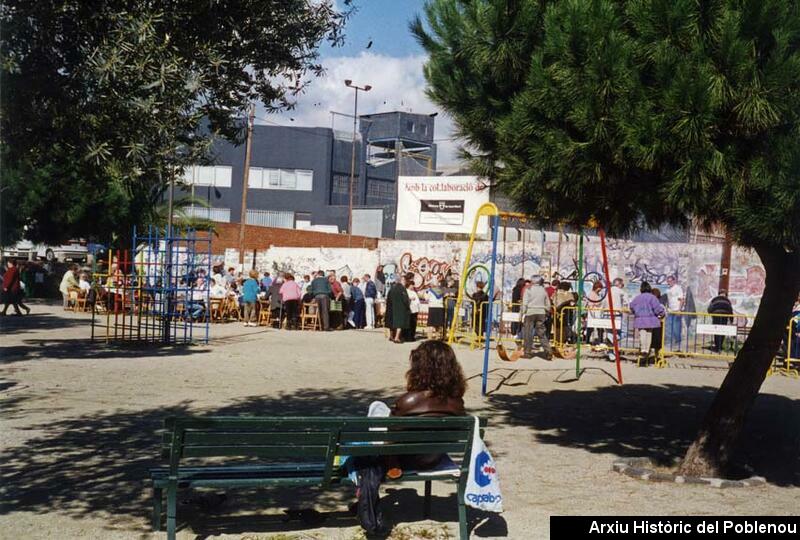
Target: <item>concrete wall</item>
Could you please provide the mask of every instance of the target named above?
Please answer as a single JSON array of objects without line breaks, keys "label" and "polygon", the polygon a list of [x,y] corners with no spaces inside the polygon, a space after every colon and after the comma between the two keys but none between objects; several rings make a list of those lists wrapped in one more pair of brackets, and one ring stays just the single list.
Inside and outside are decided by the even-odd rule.
[{"label": "concrete wall", "polygon": [[[390,279],[395,275],[410,272],[414,273],[416,287],[426,287],[436,275],[445,275],[449,269],[460,275],[466,256],[468,242],[380,240],[375,248],[274,247],[259,249],[256,260],[258,269],[284,270],[302,274],[318,269],[333,270],[352,276],[373,273],[378,264],[383,264]],[[680,283],[690,291],[696,311],[704,311],[712,297],[717,294],[722,246],[717,244],[647,243],[609,239],[607,246],[611,278],[622,277],[630,294],[636,295],[643,280],[666,290],[666,276],[677,275]],[[512,288],[518,278],[544,275],[551,278],[557,275],[574,282],[577,278],[577,235],[562,235],[560,243],[558,233],[546,233],[542,242],[526,242],[524,250],[521,242],[499,243],[496,264],[496,286],[502,286],[506,300],[510,299]],[[737,312],[755,314],[764,286],[764,270],[755,252],[737,247],[733,252],[729,294]],[[475,281],[487,279],[491,265],[491,243],[477,241],[469,266],[468,289],[472,288]],[[600,243],[598,237],[586,237],[584,241],[584,277],[587,282],[603,275]],[[238,262],[237,250],[226,250],[226,261]]]}]

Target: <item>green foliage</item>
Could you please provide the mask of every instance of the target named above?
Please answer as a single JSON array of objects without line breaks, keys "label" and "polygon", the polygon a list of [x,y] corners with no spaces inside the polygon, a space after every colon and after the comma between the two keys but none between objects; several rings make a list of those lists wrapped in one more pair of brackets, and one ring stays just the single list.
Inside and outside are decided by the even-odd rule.
[{"label": "green foliage", "polygon": [[0,213],[3,217],[0,244],[15,241],[23,229],[30,239],[55,242],[74,235],[108,240],[114,235],[127,236],[133,224],[142,226],[157,220],[156,208],[170,179],[180,175],[184,166],[209,160],[210,139],[216,135],[240,141],[247,105],[259,99],[270,109],[292,107],[292,99],[322,69],[317,60],[317,47],[324,38],[339,44],[345,16],[333,10],[331,2],[310,3],[305,0],[218,0],[198,2],[149,1],[137,0],[131,2],[63,0],[9,0],[0,5],[0,76],[3,82],[0,94],[3,169]]},{"label": "green foliage", "polygon": [[[471,149],[481,157],[477,169],[488,172],[522,209],[547,221],[583,225],[593,217],[612,234],[623,234],[639,226],[681,222],[691,218],[724,224],[742,244],[800,248],[800,51],[800,6],[789,0],[561,0],[433,0],[426,6],[427,26],[417,20],[411,27],[431,57],[425,69],[431,97],[452,115]],[[502,15],[527,13],[524,24],[517,26]]]}]

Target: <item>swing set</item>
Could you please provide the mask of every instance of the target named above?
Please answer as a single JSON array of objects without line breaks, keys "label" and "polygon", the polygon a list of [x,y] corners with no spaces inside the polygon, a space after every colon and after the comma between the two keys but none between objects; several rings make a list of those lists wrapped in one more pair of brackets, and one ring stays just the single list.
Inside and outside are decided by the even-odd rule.
[{"label": "swing set", "polygon": [[[492,247],[490,269],[488,269],[488,299],[485,318],[481,319],[482,306],[473,305],[473,317],[481,323],[478,329],[482,335],[473,340],[473,344],[483,342],[484,354],[482,373],[482,395],[486,395],[489,372],[490,349],[494,324],[495,290],[497,263],[499,228],[503,227],[502,264],[500,285],[501,291],[505,282],[506,250],[506,238],[507,224],[512,220],[524,224],[532,217],[521,213],[500,211],[494,203],[485,203],[477,211],[473,224],[458,291],[455,307],[448,334],[448,343],[453,343],[459,340],[458,333],[464,311],[464,304],[473,301],[467,298],[467,281],[474,268],[471,264],[474,245],[480,220],[485,217],[489,220]],[[577,279],[578,283],[577,318],[577,332],[580,337],[582,330],[582,319],[584,311],[584,235],[581,227],[579,234]],[[622,384],[620,349],[612,295],[608,293],[608,299],[617,375],[617,383]],[[605,230],[594,223],[590,223],[589,227],[597,229],[601,244],[603,268],[607,288],[611,283],[607,256]],[[583,371],[581,367],[581,339],[577,339],[576,347],[575,377],[579,378]],[[524,275],[525,251],[525,236],[523,232],[522,237],[522,272]],[[523,314],[519,313],[519,324],[523,323]],[[500,321],[502,320],[502,295],[500,301],[501,309]]]}]

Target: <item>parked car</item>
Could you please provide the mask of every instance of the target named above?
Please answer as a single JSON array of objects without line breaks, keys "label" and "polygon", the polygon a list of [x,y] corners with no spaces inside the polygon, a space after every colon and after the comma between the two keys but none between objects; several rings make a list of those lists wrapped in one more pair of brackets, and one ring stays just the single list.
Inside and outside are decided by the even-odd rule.
[{"label": "parked car", "polygon": [[50,262],[64,262],[68,261],[81,262],[86,260],[89,252],[87,248],[87,244],[85,240],[69,240],[67,243],[55,246],[49,246],[42,244],[34,244],[31,242],[23,240],[11,246],[2,249],[2,256],[24,259],[44,259]]}]

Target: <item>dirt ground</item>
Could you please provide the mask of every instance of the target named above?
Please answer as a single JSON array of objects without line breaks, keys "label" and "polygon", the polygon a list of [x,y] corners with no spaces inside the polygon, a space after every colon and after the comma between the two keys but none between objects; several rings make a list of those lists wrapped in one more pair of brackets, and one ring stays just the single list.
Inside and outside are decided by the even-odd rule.
[{"label": "dirt ground", "polygon": [[[307,333],[248,328],[235,324],[212,326],[211,344],[184,348],[122,348],[89,343],[89,316],[62,312],[60,307],[34,304],[30,317],[0,319],[0,538],[130,539],[164,538],[149,529],[149,495],[144,482],[149,467],[159,465],[157,432],[165,416],[191,414],[325,415],[363,414],[370,401],[399,396],[412,344],[396,345],[385,340],[381,331]],[[719,365],[694,366],[688,361],[662,370],[624,365],[624,386],[615,385],[613,363],[584,361],[585,372],[576,381],[573,362],[531,360],[509,380],[507,371],[495,370],[489,382],[490,397],[480,397],[480,378],[471,379],[466,401],[468,409],[490,420],[486,439],[497,461],[506,510],[501,516],[469,514],[473,537],[548,538],[550,515],[583,514],[794,514],[800,506],[800,380],[777,376],[767,379],[750,417],[739,459],[769,481],[763,488],[732,489],[647,483],[611,472],[612,461],[619,456],[673,457],[683,453],[726,371]],[[215,493],[188,493],[181,498],[178,518],[185,521],[178,538],[319,538],[361,539],[358,523],[346,512],[353,495],[348,489],[320,494],[310,490],[230,491],[222,504]],[[384,504],[390,521],[398,524],[392,538],[447,538],[457,532],[455,496],[449,484],[434,485],[433,520],[422,521],[422,500],[414,483],[384,489]],[[482,352],[456,347],[467,376],[480,376]],[[285,513],[286,508],[310,510],[299,516]],[[493,358],[490,369],[504,367]]]}]

